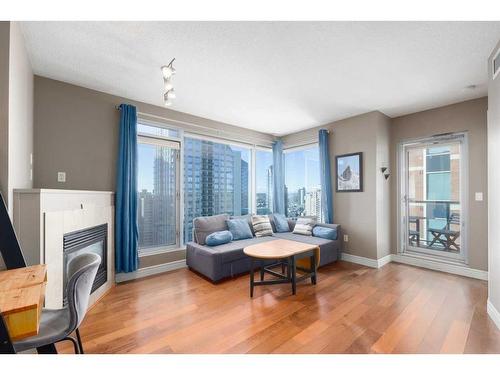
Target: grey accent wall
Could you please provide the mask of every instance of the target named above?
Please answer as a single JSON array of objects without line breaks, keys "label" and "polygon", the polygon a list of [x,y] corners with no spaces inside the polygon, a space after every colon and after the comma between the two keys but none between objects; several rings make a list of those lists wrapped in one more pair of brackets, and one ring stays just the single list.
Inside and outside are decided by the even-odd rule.
[{"label": "grey accent wall", "polygon": [[500,47],[500,41],[489,58],[488,65],[488,74],[489,78],[488,93],[488,189],[490,193],[489,199],[488,218],[489,227],[488,232],[489,254],[489,276],[488,285],[489,301],[496,311],[500,313],[500,193],[500,171],[499,167],[500,161],[500,74],[494,81],[492,78],[492,59]]},{"label": "grey accent wall", "polygon": [[[397,148],[399,143],[404,140],[408,140],[445,133],[466,131],[468,135],[469,147],[469,196],[468,200],[469,206],[469,238],[468,242],[469,256],[469,266],[475,269],[488,270],[488,257],[487,253],[488,245],[488,226],[487,209],[488,205],[487,182],[487,97],[481,98],[399,117],[393,119],[391,130],[391,165],[394,172],[396,171],[397,159]],[[399,245],[397,239],[397,214],[398,178],[395,172],[391,178],[391,198],[392,202],[391,225],[393,229],[391,247],[393,252],[397,251]],[[474,192],[483,192],[484,200],[480,202],[474,200]]]},{"label": "grey accent wall", "polygon": [[355,152],[363,152],[363,192],[344,192],[334,193],[334,222],[342,224],[343,232],[349,236],[348,242],[343,242],[343,251],[350,254],[375,259],[390,253],[389,242],[390,235],[389,216],[389,182],[384,179],[379,169],[381,164],[387,164],[389,153],[390,118],[377,111],[330,123],[316,128],[282,137],[285,148],[317,141],[319,129],[328,129],[330,133],[330,149],[332,185],[335,190],[336,171],[335,156]]},{"label": "grey accent wall", "polygon": [[[43,77],[35,76],[35,82],[34,177],[34,186],[41,188],[81,189],[114,191],[118,141],[118,133],[119,111],[114,107],[122,103],[134,104],[138,111],[149,114],[148,119],[155,120],[155,116],[164,117],[174,120],[174,125],[189,131],[222,137],[232,137],[244,142],[266,145],[271,145],[274,136],[249,130],[152,105],[134,101]],[[66,183],[57,183],[57,171],[66,171]]]}]

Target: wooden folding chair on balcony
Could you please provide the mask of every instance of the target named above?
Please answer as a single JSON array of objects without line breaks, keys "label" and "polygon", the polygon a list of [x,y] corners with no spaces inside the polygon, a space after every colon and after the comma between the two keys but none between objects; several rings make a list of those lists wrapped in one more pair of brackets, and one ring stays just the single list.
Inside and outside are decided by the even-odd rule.
[{"label": "wooden folding chair on balcony", "polygon": [[445,250],[452,251],[460,252],[460,246],[456,242],[460,235],[460,230],[451,230],[451,224],[460,225],[460,215],[457,213],[452,213],[449,218],[446,225],[441,229],[429,229],[429,231],[433,237],[433,238],[427,248],[432,248],[433,245],[437,243],[441,244]]}]

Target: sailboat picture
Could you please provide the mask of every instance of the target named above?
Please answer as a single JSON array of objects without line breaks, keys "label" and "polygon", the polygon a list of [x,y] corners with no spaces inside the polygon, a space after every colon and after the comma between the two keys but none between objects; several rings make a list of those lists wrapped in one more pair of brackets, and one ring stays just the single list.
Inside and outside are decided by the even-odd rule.
[{"label": "sailboat picture", "polygon": [[336,192],[362,192],[362,152],[346,154],[336,156]]}]

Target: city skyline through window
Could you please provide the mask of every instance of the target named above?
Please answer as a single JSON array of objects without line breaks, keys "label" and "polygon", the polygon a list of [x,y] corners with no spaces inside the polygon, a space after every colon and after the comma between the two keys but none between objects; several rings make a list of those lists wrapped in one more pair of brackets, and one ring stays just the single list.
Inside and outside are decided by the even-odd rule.
[{"label": "city skyline through window", "polygon": [[250,189],[250,162],[251,154],[250,149],[202,139],[185,137],[184,150],[184,242],[192,241],[193,218],[200,216],[210,216],[225,213],[236,216],[250,213],[249,195]]},{"label": "city skyline through window", "polygon": [[177,177],[178,169],[177,164],[179,148],[177,143],[167,142],[155,144],[150,142],[145,138],[139,137],[138,146],[138,200],[137,208],[138,212],[139,250],[143,253],[151,249],[174,246],[178,244],[177,229]]},{"label": "city skyline through window", "polygon": [[272,151],[256,150],[255,172],[256,178],[256,213],[259,215],[265,215],[273,212],[273,156]]},{"label": "city skyline through window", "polygon": [[314,216],[319,222],[323,222],[323,215],[321,205],[321,188],[320,177],[319,154],[319,148],[317,144],[310,147],[297,150],[292,150],[284,153],[285,171],[285,203],[286,215],[290,217],[307,216]]}]

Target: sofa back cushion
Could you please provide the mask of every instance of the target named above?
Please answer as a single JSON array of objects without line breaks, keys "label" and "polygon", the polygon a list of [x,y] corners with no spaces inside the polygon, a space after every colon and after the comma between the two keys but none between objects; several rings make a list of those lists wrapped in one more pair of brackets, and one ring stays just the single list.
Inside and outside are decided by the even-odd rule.
[{"label": "sofa back cushion", "polygon": [[266,215],[253,215],[252,218],[252,223],[255,235],[257,237],[272,236],[273,232],[271,224],[268,216]]},{"label": "sofa back cushion", "polygon": [[229,219],[229,215],[225,214],[219,215],[202,217],[198,217],[193,220],[193,238],[195,242],[201,245],[206,245],[206,238],[209,234],[220,231],[229,230],[225,221]]},{"label": "sofa back cushion", "polygon": [[233,237],[233,240],[240,240],[244,239],[253,238],[253,235],[247,220],[245,217],[241,219],[230,219],[226,220],[227,226]]},{"label": "sofa back cushion", "polygon": [[293,232],[295,234],[305,235],[308,236],[312,236],[312,232],[313,228],[316,223],[316,220],[312,218],[298,218],[295,225]]},{"label": "sofa back cushion", "polygon": [[252,235],[255,236],[255,234],[253,230],[252,221],[252,215],[250,214],[246,214],[248,215],[235,216],[231,216],[230,219],[246,219],[248,222],[248,224],[252,232]]},{"label": "sofa back cushion", "polygon": [[275,231],[275,232],[280,233],[290,232],[290,228],[288,220],[283,214],[273,214],[274,227]]}]

